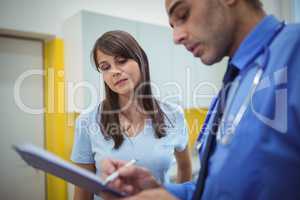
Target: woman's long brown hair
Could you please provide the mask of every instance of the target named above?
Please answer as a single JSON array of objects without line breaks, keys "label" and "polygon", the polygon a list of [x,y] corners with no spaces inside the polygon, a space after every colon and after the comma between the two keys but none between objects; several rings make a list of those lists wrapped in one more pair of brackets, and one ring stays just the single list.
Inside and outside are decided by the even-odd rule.
[{"label": "woman's long brown hair", "polygon": [[[151,118],[156,137],[159,138],[164,137],[166,133],[166,127],[164,118],[165,114],[160,107],[158,101],[153,97],[150,82],[149,65],[147,56],[136,40],[128,33],[123,31],[109,31],[102,35],[95,43],[92,52],[92,59],[98,71],[99,71],[96,53],[99,50],[105,54],[112,56],[122,57],[128,59],[133,59],[138,63],[141,74],[141,80],[139,84],[136,88],[135,95],[139,97],[138,102],[139,107]],[[107,140],[113,139],[114,143],[114,149],[118,149],[122,144],[124,140],[123,131],[120,126],[119,115],[121,109],[118,100],[118,94],[111,90],[105,82],[105,98],[102,103],[102,106],[98,108],[97,121],[102,133]]]}]

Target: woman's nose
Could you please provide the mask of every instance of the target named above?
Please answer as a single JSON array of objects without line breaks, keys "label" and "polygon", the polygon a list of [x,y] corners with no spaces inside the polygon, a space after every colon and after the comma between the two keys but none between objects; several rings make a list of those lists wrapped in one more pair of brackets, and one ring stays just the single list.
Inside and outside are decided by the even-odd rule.
[{"label": "woman's nose", "polygon": [[114,78],[115,77],[120,76],[122,72],[119,67],[115,66],[114,65],[111,69],[111,72]]}]

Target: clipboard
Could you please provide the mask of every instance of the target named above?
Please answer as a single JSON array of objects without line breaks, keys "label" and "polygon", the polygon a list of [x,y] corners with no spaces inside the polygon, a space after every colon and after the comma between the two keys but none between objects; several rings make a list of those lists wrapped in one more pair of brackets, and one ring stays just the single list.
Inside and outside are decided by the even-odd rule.
[{"label": "clipboard", "polygon": [[96,194],[100,192],[106,192],[116,196],[117,197],[126,197],[127,195],[123,193],[117,191],[104,185],[98,176],[91,172],[80,167],[70,163],[47,151],[43,149],[30,144],[23,144],[25,145],[13,146],[15,150],[27,164],[37,169],[61,178],[90,192]]}]

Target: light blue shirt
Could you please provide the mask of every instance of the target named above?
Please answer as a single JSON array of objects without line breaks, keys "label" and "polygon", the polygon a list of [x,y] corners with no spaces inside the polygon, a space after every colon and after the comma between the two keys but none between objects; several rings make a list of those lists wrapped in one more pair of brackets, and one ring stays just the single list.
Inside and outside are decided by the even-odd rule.
[{"label": "light blue shirt", "polygon": [[[244,40],[230,62],[242,71],[235,81],[238,87],[231,87],[223,119],[224,127],[218,132],[218,142],[209,162],[208,175],[206,179],[202,199],[209,200],[227,199],[232,200],[273,199],[300,199],[300,100],[300,25],[296,24],[286,25],[281,31],[277,33],[280,22],[272,16],[267,16],[258,24]],[[264,59],[268,61],[261,81],[253,94],[245,112],[235,130],[228,143],[223,143],[221,139],[228,134],[228,129],[237,115],[253,84],[253,80],[257,73],[258,65],[263,65]],[[191,199],[195,188],[195,183],[188,183],[184,185],[166,185],[167,189],[180,199]],[[268,50],[269,58],[264,53],[265,46]],[[211,119],[206,127],[208,131],[211,126]],[[203,137],[205,141],[208,132],[206,131]]]},{"label": "light blue shirt", "polygon": [[102,134],[96,119],[98,114],[98,107],[89,113],[80,115],[76,121],[75,137],[71,159],[74,163],[88,164],[92,163],[95,164],[97,170],[97,174],[101,174],[100,167],[100,161],[106,158],[125,160],[138,159],[137,165],[144,167],[150,170],[151,172],[158,181],[162,183],[169,183],[168,171],[175,161],[174,156],[174,151],[182,151],[187,147],[188,139],[188,133],[186,124],[184,118],[183,110],[178,106],[172,104],[160,103],[161,108],[167,116],[165,118],[165,122],[167,126],[165,137],[159,139],[155,137],[155,133],[150,119],[146,120],[144,129],[136,136],[130,138],[126,137],[120,148],[116,150],[113,148],[114,144],[113,140],[106,140]]}]

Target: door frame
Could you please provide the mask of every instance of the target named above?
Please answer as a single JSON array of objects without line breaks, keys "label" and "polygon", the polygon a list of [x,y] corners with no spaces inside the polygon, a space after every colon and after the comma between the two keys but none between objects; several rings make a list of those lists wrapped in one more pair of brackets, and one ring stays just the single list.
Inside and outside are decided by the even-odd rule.
[{"label": "door frame", "polygon": [[[43,120],[44,125],[43,144],[43,148],[56,154],[66,160],[69,160],[68,155],[69,153],[66,147],[66,123],[65,100],[65,87],[64,64],[64,44],[63,39],[48,35],[24,32],[0,29],[0,36],[3,37],[23,40],[38,41],[42,43],[42,55],[44,75],[43,78],[43,105],[45,109]],[[44,178],[45,186],[44,190],[45,200],[67,200],[68,196],[67,189],[67,183],[61,179],[48,174],[44,174]]]}]

